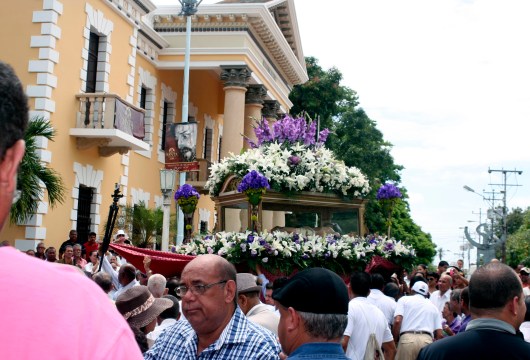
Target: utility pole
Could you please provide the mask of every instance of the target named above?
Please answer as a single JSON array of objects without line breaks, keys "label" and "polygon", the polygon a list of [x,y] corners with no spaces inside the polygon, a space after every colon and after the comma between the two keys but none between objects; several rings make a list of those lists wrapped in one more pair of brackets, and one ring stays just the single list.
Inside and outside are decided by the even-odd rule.
[{"label": "utility pole", "polygon": [[488,168],[488,173],[497,172],[503,174],[503,180],[502,184],[488,184],[493,185],[503,186],[503,198],[502,221],[502,227],[501,246],[502,262],[506,264],[506,250],[507,228],[507,186],[522,186],[518,184],[507,184],[507,175],[512,173],[517,175],[521,175],[522,171],[515,170],[493,169]]}]

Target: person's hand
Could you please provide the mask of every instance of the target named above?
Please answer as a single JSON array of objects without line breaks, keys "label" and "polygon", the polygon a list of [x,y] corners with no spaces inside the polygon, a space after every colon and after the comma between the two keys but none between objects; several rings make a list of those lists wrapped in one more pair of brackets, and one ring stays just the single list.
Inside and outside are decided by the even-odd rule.
[{"label": "person's hand", "polygon": [[143,263],[145,271],[147,274],[150,271],[151,257],[147,255],[145,257],[144,255]]}]

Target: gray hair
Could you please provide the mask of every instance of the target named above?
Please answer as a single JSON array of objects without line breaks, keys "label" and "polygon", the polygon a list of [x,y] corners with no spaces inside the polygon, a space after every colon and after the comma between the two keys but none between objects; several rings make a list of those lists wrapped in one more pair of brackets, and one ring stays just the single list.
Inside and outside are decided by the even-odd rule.
[{"label": "gray hair", "polygon": [[303,320],[305,329],[308,334],[314,337],[323,338],[330,340],[340,338],[342,337],[346,328],[348,320],[348,314],[320,314],[297,311],[297,312]]},{"label": "gray hair", "polygon": [[79,244],[77,243],[73,245],[73,249],[79,248],[77,249],[82,249],[82,246]]},{"label": "gray hair", "polygon": [[164,294],[164,293],[166,286],[166,279],[163,275],[159,274],[153,274],[153,275],[149,277],[147,285],[148,289],[155,298],[161,298]]}]

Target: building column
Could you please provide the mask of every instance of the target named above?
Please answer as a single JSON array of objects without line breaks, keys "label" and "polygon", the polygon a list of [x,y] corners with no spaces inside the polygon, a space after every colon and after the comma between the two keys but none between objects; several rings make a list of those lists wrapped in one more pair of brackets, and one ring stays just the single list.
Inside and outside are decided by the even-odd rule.
[{"label": "building column", "polygon": [[221,73],[220,78],[224,83],[225,98],[224,109],[224,119],[223,142],[221,150],[221,158],[227,157],[230,153],[239,154],[242,148],[244,142],[241,134],[244,134],[245,114],[245,94],[247,90],[247,84],[251,74],[251,70],[245,65],[239,66],[221,66]]},{"label": "building column", "polygon": [[[261,120],[263,104],[267,91],[264,85],[258,84],[252,84],[248,86],[247,91],[245,97],[245,116],[244,133],[245,137],[255,142],[256,138],[254,131],[254,126]],[[245,139],[244,144],[245,149],[251,147]]]},{"label": "building column", "polygon": [[263,103],[263,107],[262,111],[263,115],[269,122],[269,123],[273,123],[278,119],[278,115],[280,110],[280,105],[278,101],[274,100],[265,100]]}]

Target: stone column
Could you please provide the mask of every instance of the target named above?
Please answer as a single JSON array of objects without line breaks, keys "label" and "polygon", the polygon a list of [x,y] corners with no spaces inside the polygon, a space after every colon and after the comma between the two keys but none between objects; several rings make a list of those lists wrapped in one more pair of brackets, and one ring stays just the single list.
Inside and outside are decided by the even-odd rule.
[{"label": "stone column", "polygon": [[270,124],[274,123],[278,118],[278,116],[280,109],[280,105],[278,101],[274,100],[265,100],[263,104],[263,107],[262,112],[264,117],[268,120]]},{"label": "stone column", "polygon": [[227,157],[229,153],[239,154],[243,146],[244,141],[241,135],[244,133],[245,113],[245,94],[247,90],[247,84],[251,74],[251,70],[245,65],[237,65],[232,66],[221,66],[221,72],[220,79],[224,82],[225,100],[224,106],[223,141],[221,151],[221,158]]},{"label": "stone column", "polygon": [[[262,111],[264,99],[267,93],[267,91],[264,85],[256,84],[252,84],[248,86],[245,98],[245,118],[244,133],[245,137],[253,141],[256,141],[253,125],[254,127],[258,121],[261,121]],[[250,147],[247,141],[245,139],[244,144],[245,149]]]}]

